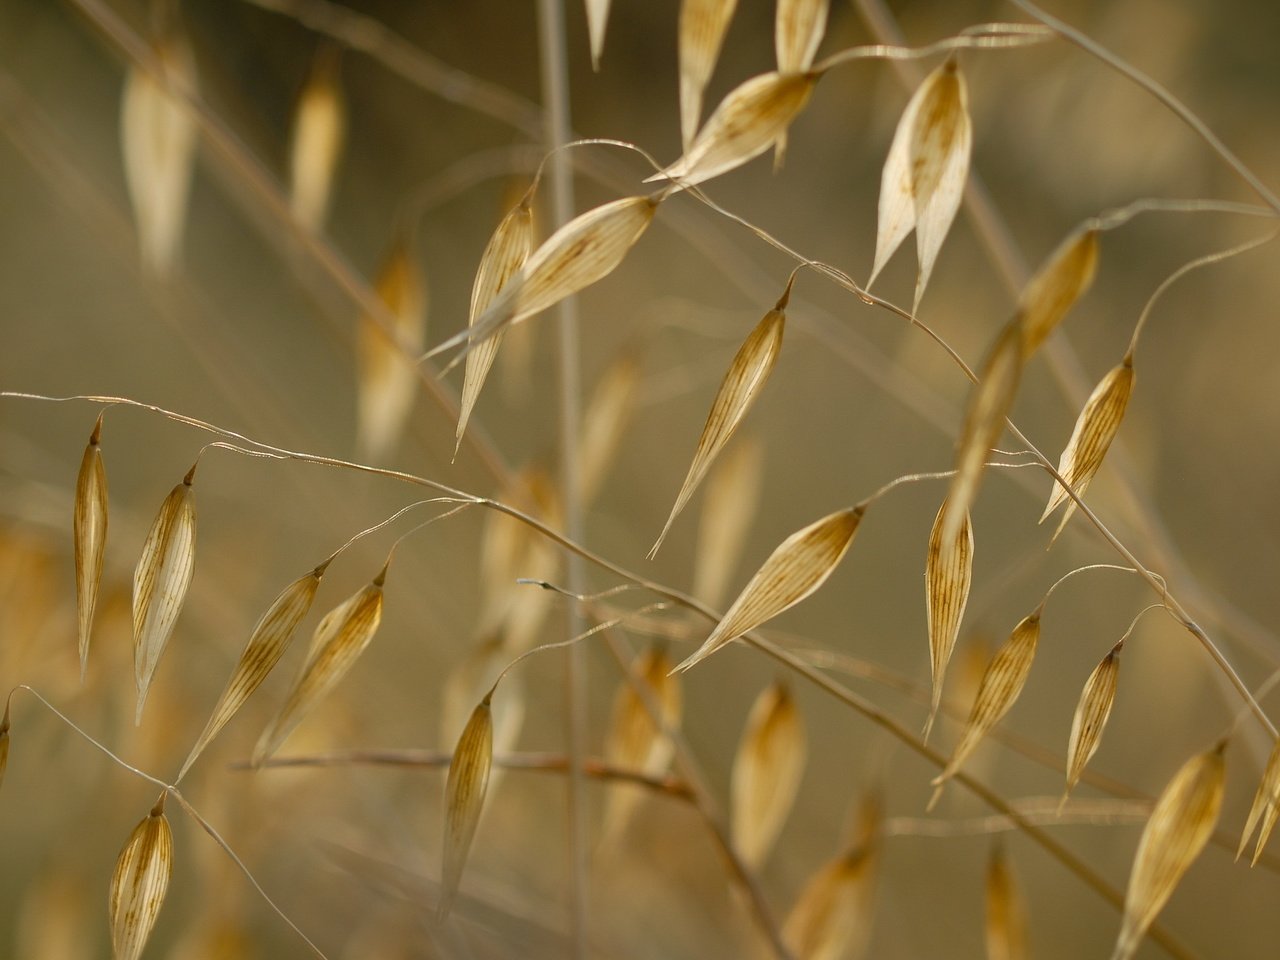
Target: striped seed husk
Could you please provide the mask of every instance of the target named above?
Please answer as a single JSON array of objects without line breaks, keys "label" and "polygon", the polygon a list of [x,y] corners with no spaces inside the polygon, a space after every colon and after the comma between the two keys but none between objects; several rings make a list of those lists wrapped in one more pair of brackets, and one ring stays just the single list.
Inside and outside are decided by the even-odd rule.
[{"label": "striped seed husk", "polygon": [[173,868],[173,845],[171,828],[164,812],[163,795],[148,816],[136,826],[119,854],[109,888],[109,920],[114,960],[138,960],[146,945],[166,895]]},{"label": "striped seed husk", "polygon": [[1083,773],[1084,768],[1097,750],[1114,702],[1118,684],[1119,661],[1118,650],[1112,649],[1098,664],[1087,679],[1074,715],[1068,748],[1065,789],[1062,801],[1063,805]]},{"label": "striped seed husk", "polygon": [[941,702],[946,672],[959,632],[971,585],[974,548],[974,541],[970,517],[967,510],[957,535],[948,540],[942,540],[942,526],[946,504],[945,500],[937,514],[930,534],[925,572],[927,621],[932,675],[931,709],[921,738],[927,741]]},{"label": "striped seed husk", "polygon": [[676,671],[686,670],[727,644],[805,599],[822,586],[848,550],[864,512],[863,506],[854,506],[828,515],[792,534],[777,547],[748,583],[723,618],[698,650],[677,666]]},{"label": "striped seed husk", "polygon": [[1121,930],[1111,960],[1129,960],[1137,950],[1146,932],[1213,833],[1220,813],[1224,793],[1226,740],[1188,760],[1162,792],[1142,833],[1129,881]]},{"label": "striped seed husk", "polygon": [[688,151],[696,134],[702,110],[704,92],[714,70],[728,26],[737,5],[737,0],[681,0],[678,31],[680,106],[681,119],[682,149]]},{"label": "striped seed husk", "polygon": [[73,516],[73,535],[77,606],[78,646],[82,680],[85,675],[93,621],[105,555],[105,545],[108,528],[108,501],[107,484],[100,446],[103,418],[100,414],[89,439],[77,477]]},{"label": "striped seed husk", "polygon": [[908,234],[915,229],[919,266],[913,308],[916,312],[942,245],[962,201],[972,152],[972,127],[969,115],[966,85],[955,58],[950,58],[925,79],[910,100],[900,120],[882,172],[875,257],[868,288]]},{"label": "striped seed husk", "polygon": [[[505,215],[490,238],[483,252],[473,285],[469,313],[469,326],[474,326],[479,317],[528,259],[533,244],[532,193],[531,189],[525,193],[518,204]],[[466,357],[456,438],[459,445],[465,429],[502,340],[503,332],[499,331],[479,344]]]},{"label": "striped seed husk", "polygon": [[492,763],[493,730],[490,693],[477,705],[459,739],[449,767],[446,785],[444,836],[442,858],[440,899],[437,910],[438,921],[442,922],[448,916],[457,892],[482,811]]},{"label": "striped seed husk", "polygon": [[325,615],[314,632],[305,662],[285,702],[272,722],[263,732],[253,752],[252,762],[255,767],[272,755],[301,721],[341,680],[368,646],[376,632],[381,620],[386,566],[374,580]]},{"label": "striped seed husk", "polygon": [[203,731],[192,748],[179,775],[180,780],[202,752],[266,678],[286,651],[300,622],[309,612],[328,561],[289,585],[279,594],[256,624],[234,670],[217,702]]},{"label": "striped seed husk", "polygon": [[654,557],[675,520],[705,476],[713,461],[734,434],[769,378],[781,349],[785,325],[785,310],[791,288],[790,282],[782,297],[755,327],[735,355],[716,393],[695,450],[693,458],[672,509],[658,539],[648,555]]},{"label": "striped seed husk", "polygon": [[135,722],[139,723],[150,685],[159,660],[167,645],[184,601],[193,574],[196,533],[195,501],[192,486],[196,467],[194,466],[165,499],[145,541],[133,579],[133,625],[135,677],[138,696]]},{"label": "striped seed husk", "polygon": [[985,671],[965,729],[950,761],[942,773],[931,782],[940,789],[960,768],[987,734],[1014,705],[1024,686],[1034,659],[1040,631],[1040,614],[1038,610],[1019,621],[1006,643],[998,650]]}]

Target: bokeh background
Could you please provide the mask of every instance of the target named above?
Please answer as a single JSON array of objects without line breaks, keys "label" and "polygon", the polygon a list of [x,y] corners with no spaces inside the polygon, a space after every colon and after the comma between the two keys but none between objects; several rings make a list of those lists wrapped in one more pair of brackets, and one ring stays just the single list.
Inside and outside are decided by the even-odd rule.
[{"label": "bokeh background", "polygon": [[[289,449],[356,458],[357,304],[316,259],[318,248],[369,283],[403,225],[429,290],[428,344],[464,326],[473,274],[487,237],[540,158],[537,24],[532,2],[354,2],[337,9],[319,0],[184,0],[181,10],[209,114],[280,185],[292,116],[326,23],[355,24],[364,49],[344,49],[340,73],[350,121],[330,216],[317,245],[270,211],[227,156],[202,143],[177,276],[161,282],[141,266],[121,162],[119,101],[129,60],[97,24],[89,0],[5,0],[0,18],[0,388],[59,396],[106,393],[160,405]],[[179,767],[256,618],[285,583],[422,493],[360,472],[208,452],[201,461],[196,578],[140,728],[132,725],[129,578],[154,510],[210,437],[142,410],[112,409],[104,428],[112,533],[87,680],[76,664],[70,522],[76,468],[100,404],[0,399],[0,684],[29,683],[127,761],[165,779]],[[443,775],[438,769],[352,767],[248,773],[238,770],[301,657],[296,650],[191,773],[183,792],[219,828],[286,913],[332,957],[563,957],[567,925],[566,785],[561,774],[507,772],[490,797],[453,925],[433,927]],[[1267,246],[1184,277],[1156,306],[1137,355],[1137,389],[1117,444],[1089,494],[1101,516],[1194,612],[1253,688],[1280,665],[1276,484],[1280,479],[1276,248]],[[714,388],[742,338],[778,297],[793,263],[742,229],[681,196],[670,201],[620,269],[580,298],[584,401],[621,361],[639,372],[601,488],[586,513],[586,543],[621,565],[683,590],[698,566],[698,496],[654,562],[645,559],[683,477]],[[994,835],[1002,835],[1027,903],[1035,957],[1107,956],[1119,915],[1024,837],[976,819],[989,812],[954,787],[926,820],[933,768],[800,678],[791,680],[809,731],[809,762],[798,800],[760,883],[780,919],[808,877],[842,848],[859,801],[878,793],[886,820],[870,957],[983,957],[983,870]],[[948,468],[967,383],[938,347],[894,317],[806,273],[798,280],[779,368],[735,442],[761,445],[763,490],[731,581],[735,590],[786,534],[906,473]],[[1257,201],[1199,138],[1145,92],[1065,41],[1029,49],[961,54],[975,125],[974,165],[1008,230],[1014,262],[1034,266],[1083,218],[1145,196]],[[116,853],[156,790],[110,762],[28,695],[18,693],[0,811],[0,955],[49,960],[107,956],[106,891]],[[445,682],[484,638],[483,515],[475,509],[416,533],[396,551],[381,633],[343,685],[293,736],[284,754],[357,748],[447,748],[441,722]],[[806,255],[864,278],[871,264],[880,169],[908,92],[890,64],[865,62],[833,71],[793,127],[783,168],[761,159],[708,185],[711,197]],[[1052,11],[1170,87],[1268,184],[1279,169],[1280,7],[1243,0],[1055,2]],[[844,563],[819,594],[775,622],[779,638],[832,655],[844,681],[916,731],[929,675],[922,582],[925,542],[943,487],[922,482],[877,502]],[[591,954],[635,958],[751,956],[759,940],[700,817],[682,801],[647,797],[626,832],[592,849]],[[1150,214],[1104,237],[1097,284],[1026,373],[1013,418],[1055,459],[1090,388],[1119,358],[1150,293],[1183,262],[1266,233],[1265,219],[1217,214]],[[554,323],[540,316],[511,339],[478,406],[473,431],[498,453],[497,472],[466,445],[453,463],[453,419],[423,390],[397,448],[379,462],[477,493],[527,499],[529,472],[555,473],[559,427]],[[1202,650],[1170,618],[1146,614],[1125,649],[1117,709],[1093,767],[1148,797],[1231,726],[1240,708]],[[1050,527],[1035,524],[1050,486],[1037,472],[993,472],[977,507],[975,584],[948,691],[962,710],[985,657],[1063,572],[1117,558],[1078,517],[1049,552]],[[580,135],[632,141],[665,162],[678,155],[676,4],[615,0],[600,72],[591,71],[582,9],[567,10],[573,126]],[[1030,684],[1003,726],[1061,757],[1083,679],[1153,596],[1132,574],[1081,573],[1053,596]],[[304,957],[308,952],[203,832],[174,809],[177,869],[148,957]],[[1280,859],[1249,869],[1211,845],[1162,917],[1195,957],[1256,957],[1275,951]],[[944,248],[920,316],[975,364],[1014,300],[973,220],[961,213]],[[684,735],[721,807],[746,712],[776,666],[736,646],[684,676]],[[1125,800],[1050,829],[1120,890],[1141,831],[1142,802]],[[564,752],[563,657],[549,652],[518,668],[526,704],[519,750]],[[708,104],[772,63],[772,3],[742,0],[706,99]],[[1061,776],[1001,746],[986,745],[971,766],[1007,799],[1053,808]],[[921,44],[983,21],[1026,18],[1006,3],[891,3],[904,36]],[[650,169],[634,153],[598,146],[579,150],[578,210],[633,192]],[[1232,739],[1223,832],[1237,838],[1270,744],[1246,721]],[[342,555],[303,628],[374,575],[406,520]],[[603,643],[588,642],[591,753],[600,753],[621,673]],[[875,39],[857,6],[835,0],[822,53]],[[910,239],[876,289],[905,305],[914,284]],[[133,33],[148,35],[148,8],[134,0],[103,0]],[[704,626],[673,611],[664,621],[681,658]],[[552,601],[536,642],[563,639],[566,606]],[[590,818],[596,836],[608,787],[592,783]],[[941,721],[933,743],[949,750],[960,730]],[[638,651],[651,637],[639,629],[623,636]],[[593,590],[619,582],[589,569]]]}]

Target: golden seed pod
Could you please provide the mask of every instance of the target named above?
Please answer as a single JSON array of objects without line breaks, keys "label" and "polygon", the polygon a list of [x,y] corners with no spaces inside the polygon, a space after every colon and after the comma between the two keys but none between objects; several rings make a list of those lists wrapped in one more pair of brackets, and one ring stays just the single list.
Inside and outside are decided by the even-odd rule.
[{"label": "golden seed pod", "polygon": [[[672,663],[663,647],[655,646],[638,656],[631,669],[633,677],[622,681],[614,697],[610,724],[604,741],[604,758],[612,766],[657,777],[667,770],[674,752],[674,744],[664,729],[679,730],[682,713],[682,694],[679,681],[672,673]],[[606,836],[616,834],[629,820],[643,794],[635,785],[619,784],[609,790],[604,820]],[[635,684],[643,685],[658,713],[658,723],[651,713],[645,697],[636,690]]]},{"label": "golden seed pod", "polygon": [[659,537],[648,556],[653,559],[676,518],[705,476],[713,461],[734,434],[769,378],[781,349],[785,324],[785,310],[792,286],[790,280],[782,297],[751,332],[734,357],[718,389],[697,444],[693,458],[674,505]]},{"label": "golden seed pod", "polygon": [[927,740],[940,706],[946,671],[955,646],[971,586],[974,544],[970,515],[965,511],[960,529],[953,538],[943,541],[942,524],[947,505],[944,500],[936,516],[929,539],[925,573],[927,621],[932,673],[932,688],[930,710],[922,738]]},{"label": "golden seed pod", "polygon": [[318,54],[299,98],[294,115],[290,143],[290,204],[294,215],[307,229],[318,232],[323,228],[331,200],[336,171],[342,155],[347,127],[347,112],[339,78],[339,53],[336,47],[324,47]]},{"label": "golden seed pod", "polygon": [[490,691],[476,708],[461,735],[453,754],[447,775],[440,899],[436,916],[442,922],[448,915],[457,892],[482,811],[492,763],[493,730]]},{"label": "golden seed pod", "polygon": [[714,70],[728,26],[737,5],[737,0],[683,0],[680,10],[678,34],[680,103],[682,147],[687,152],[694,139],[701,114],[705,89]]},{"label": "golden seed pod", "polygon": [[1028,926],[1025,902],[1009,863],[1002,844],[996,842],[992,847],[986,874],[985,923],[987,960],[1025,960],[1029,956],[1028,943]]},{"label": "golden seed pod", "polygon": [[966,86],[955,59],[951,57],[925,79],[910,100],[900,120],[882,172],[875,257],[868,288],[909,233],[915,230],[919,266],[912,313],[916,312],[942,245],[963,199],[972,150],[972,129],[968,110]]},{"label": "golden seed pod", "polygon": [[1028,358],[1059,324],[1074,304],[1091,286],[1096,270],[1098,255],[1098,229],[1082,228],[1069,235],[1050,256],[1028,283],[1021,294],[1017,321],[1022,331],[1024,356]]},{"label": "golden seed pod", "polygon": [[166,647],[183,604],[193,574],[196,533],[195,501],[192,486],[196,467],[195,464],[180,483],[173,489],[163,503],[146,539],[135,572],[133,584],[133,624],[135,675],[138,697],[135,722],[139,723],[150,685],[160,658]]},{"label": "golden seed pod", "polygon": [[105,555],[105,545],[108,528],[108,501],[107,484],[100,446],[103,417],[100,413],[87,445],[77,477],[73,516],[74,563],[77,603],[78,646],[82,681],[85,675],[93,621]]},{"label": "golden seed pod", "polygon": [[133,831],[119,854],[109,889],[109,918],[114,960],[138,960],[145,947],[166,895],[173,868],[173,845],[171,828],[164,812],[164,798],[163,794],[150,813]]},{"label": "golden seed pod", "polygon": [[1144,829],[1135,858],[1128,886],[1121,929],[1111,960],[1128,960],[1136,951],[1146,932],[1213,833],[1220,813],[1224,790],[1225,770],[1224,754],[1226,742],[1222,741],[1215,747],[1188,760],[1162,792]]},{"label": "golden seed pod", "polygon": [[784,922],[783,940],[797,960],[859,960],[866,955],[872,931],[879,866],[878,807],[863,810],[864,823],[861,836],[855,838],[849,849],[820,868],[803,888]]},{"label": "golden seed pod", "polygon": [[1074,715],[1068,748],[1068,760],[1066,770],[1066,785],[1062,801],[1063,805],[1082,774],[1085,767],[1098,748],[1113,705],[1117,689],[1119,665],[1118,650],[1113,648],[1101,661],[1087,679]]},{"label": "golden seed pod", "polygon": [[751,579],[726,614],[699,649],[676,667],[677,672],[687,670],[726,644],[749,632],[808,597],[823,585],[848,550],[864,512],[862,505],[830,514],[794,533],[779,545]]}]

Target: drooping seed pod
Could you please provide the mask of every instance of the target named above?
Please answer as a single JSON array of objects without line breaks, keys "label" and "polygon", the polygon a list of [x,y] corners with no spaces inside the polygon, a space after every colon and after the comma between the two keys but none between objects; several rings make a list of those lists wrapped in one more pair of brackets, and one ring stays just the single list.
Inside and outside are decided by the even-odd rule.
[{"label": "drooping seed pod", "polygon": [[85,675],[93,621],[105,555],[105,545],[108,528],[108,503],[107,484],[100,446],[103,417],[99,415],[87,445],[77,477],[73,516],[73,535],[77,606],[78,646],[82,680]]},{"label": "drooping seed pod", "polygon": [[296,219],[309,230],[318,231],[323,228],[333,191],[335,175],[343,150],[347,124],[347,112],[339,77],[339,50],[335,47],[325,47],[318,53],[295,110],[290,143],[290,205]]},{"label": "drooping seed pod", "polygon": [[762,691],[751,708],[734,760],[731,779],[731,834],[737,851],[747,865],[757,869],[765,862],[791,810],[805,770],[807,739],[803,718],[788,687],[780,681]]},{"label": "drooping seed pod", "polygon": [[456,746],[449,768],[446,784],[444,835],[441,876],[441,892],[437,912],[438,920],[442,922],[448,916],[457,892],[482,811],[491,769],[493,732],[490,691],[475,709]]},{"label": "drooping seed pod", "polygon": [[1074,715],[1069,741],[1065,791],[1062,800],[1063,805],[1098,747],[1113,705],[1118,684],[1119,649],[1111,649],[1087,679]]},{"label": "drooping seed pod", "polygon": [[942,524],[947,505],[945,501],[937,513],[930,535],[925,571],[927,620],[932,678],[930,710],[922,738],[927,740],[940,705],[946,672],[959,632],[971,585],[974,547],[972,525],[967,510],[958,533],[948,541],[942,539]]},{"label": "drooping seed pod", "polygon": [[1025,902],[1010,866],[1002,844],[996,842],[992,847],[986,874],[985,928],[987,956],[988,960],[1025,960],[1028,956],[1028,928]]},{"label": "drooping seed pod", "polygon": [[109,918],[114,960],[138,960],[146,945],[166,895],[173,868],[173,845],[171,828],[164,812],[164,794],[150,813],[133,831],[118,856],[109,891]]}]

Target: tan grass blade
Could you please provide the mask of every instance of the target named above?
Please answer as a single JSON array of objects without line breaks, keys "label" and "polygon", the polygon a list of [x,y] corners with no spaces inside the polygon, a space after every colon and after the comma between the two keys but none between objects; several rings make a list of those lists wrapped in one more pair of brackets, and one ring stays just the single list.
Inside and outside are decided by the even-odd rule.
[{"label": "tan grass blade", "polygon": [[105,545],[108,528],[108,503],[107,484],[100,446],[103,418],[100,414],[89,439],[78,474],[73,515],[74,562],[77,602],[78,646],[82,681],[85,675],[93,621],[105,554]]},{"label": "tan grass blade", "polygon": [[1059,324],[1073,305],[1091,286],[1096,270],[1098,255],[1098,230],[1085,227],[1068,236],[1050,256],[1027,285],[1020,298],[1019,321],[1023,333],[1025,357],[1029,357]]},{"label": "tan grass blade", "polygon": [[693,593],[705,603],[718,608],[740,560],[751,522],[757,515],[763,481],[763,447],[756,439],[739,440],[717,463],[709,474],[706,493],[703,497],[694,562]]},{"label": "tan grass blade", "polygon": [[607,368],[592,392],[583,415],[578,451],[579,496],[586,505],[593,501],[614,460],[628,425],[640,377],[640,365],[635,355],[625,354]]},{"label": "tan grass blade", "polygon": [[[482,255],[472,289],[468,326],[474,326],[478,318],[512,277],[519,271],[528,258],[533,242],[532,191],[525,193],[519,203],[504,216],[490,238]],[[497,353],[503,334],[499,331],[480,343],[467,355],[461,397],[456,439],[459,445],[480,392]]]},{"label": "tan grass blade", "polygon": [[[655,646],[638,656],[632,667],[633,680],[623,679],[613,700],[610,725],[605,737],[604,754],[606,761],[616,767],[655,777],[665,772],[674,753],[674,744],[664,729],[678,730],[682,714],[682,695],[679,681],[672,674],[672,663],[663,647]],[[643,794],[633,785],[619,785],[609,791],[604,821],[606,836],[615,833],[628,822]],[[661,725],[655,723],[644,700],[632,683],[642,683],[649,691],[652,702],[658,709]]]},{"label": "tan grass blade", "polygon": [[171,274],[179,258],[197,146],[197,125],[183,101],[183,91],[194,93],[197,87],[196,65],[188,42],[172,25],[153,48],[162,75],[157,77],[142,65],[131,66],[124,87],[121,109],[121,139],[126,182],[138,229],[142,260],[147,269],[162,277]]},{"label": "tan grass blade", "polygon": [[787,685],[779,680],[763,691],[753,703],[734,761],[731,778],[731,832],[736,850],[748,866],[757,869],[766,861],[794,803],[806,766],[807,736],[803,718]]},{"label": "tan grass blade", "polygon": [[1069,741],[1065,791],[1062,800],[1063,805],[1082,774],[1085,767],[1098,748],[1113,705],[1117,689],[1119,668],[1118,650],[1112,649],[1100,662],[1087,679],[1074,715]]},{"label": "tan grass blade", "polygon": [[858,845],[824,865],[806,884],[789,913],[783,926],[783,940],[797,960],[859,960],[866,955],[874,918],[876,885],[879,863],[878,843],[873,839],[868,843]]},{"label": "tan grass blade", "polygon": [[133,578],[133,626],[135,677],[138,694],[136,722],[140,723],[142,712],[154,673],[180,612],[193,574],[196,533],[195,501],[192,486],[196,467],[194,465],[180,484],[173,489],[163,503],[146,539]]},{"label": "tan grass blade", "polygon": [[929,539],[925,573],[927,620],[932,672],[932,689],[930,710],[922,738],[927,741],[941,702],[945,676],[959,632],[971,585],[974,548],[974,541],[970,516],[965,511],[959,532],[949,540],[942,540],[942,523],[947,506],[945,500],[936,515]]},{"label": "tan grass blade", "polygon": [[164,811],[164,795],[150,813],[133,831],[119,854],[109,888],[109,917],[114,960],[137,960],[143,952],[165,898],[173,868],[173,846],[171,829]]},{"label": "tan grass blade", "polygon": [[954,775],[973,752],[986,734],[998,723],[1015,703],[1024,686],[1034,659],[1040,631],[1040,612],[1037,610],[1019,622],[1004,645],[997,652],[985,671],[964,732],[948,765],[931,783],[939,789],[930,804],[932,807],[946,781]]},{"label": "tan grass blade", "polygon": [[[1058,473],[1082,496],[1099,468],[1119,428],[1133,390],[1135,379],[1131,361],[1125,362],[1109,371],[1094,389],[1079,415],[1070,438],[1059,460]],[[1076,509],[1075,501],[1069,499],[1066,489],[1055,480],[1049,501],[1040,520],[1044,520],[1064,501],[1069,502],[1058,531]]]},{"label": "tan grass blade", "polygon": [[864,511],[861,505],[835,512],[792,534],[777,547],[748,583],[723,618],[700,648],[675,668],[679,671],[687,670],[726,644],[749,632],[808,597],[824,583],[839,563],[851,544]]},{"label": "tan grass blade", "polygon": [[992,848],[986,875],[986,947],[988,960],[1025,960],[1029,956],[1028,943],[1028,925],[1025,903],[1001,843],[995,843]]},{"label": "tan grass blade", "polygon": [[714,70],[728,26],[737,5],[737,0],[682,0],[679,21],[679,72],[682,149],[688,150],[696,134],[702,110],[704,92]]},{"label": "tan grass blade", "polygon": [[217,702],[203,731],[192,748],[179,774],[180,781],[200,754],[261,684],[280,660],[291,641],[297,626],[310,609],[327,565],[328,561],[292,583],[280,593],[256,624],[234,670]]},{"label": "tan grass blade", "polygon": [[5,710],[0,720],[0,787],[2,787],[7,765],[9,752],[11,723],[10,722],[10,704],[6,702]]},{"label": "tan grass blade", "polygon": [[1142,834],[1129,881],[1121,930],[1111,960],[1128,960],[1134,955],[1146,932],[1214,831],[1220,813],[1224,791],[1225,768],[1223,741],[1214,748],[1187,761],[1162,792]]},{"label": "tan grass blade", "polygon": [[385,565],[374,581],[331,610],[321,621],[313,635],[306,660],[282,708],[261,736],[254,750],[252,761],[256,767],[273,754],[305,716],[339,683],[370,643],[380,623],[383,603],[383,588],[387,571]]},{"label": "tan grass blade", "polygon": [[440,899],[436,913],[441,923],[448,915],[457,892],[482,811],[492,763],[493,731],[491,709],[492,690],[474,710],[455,748],[447,776]]},{"label": "tan grass blade", "polygon": [[1004,429],[1006,418],[1016,397],[1024,359],[1020,330],[1016,322],[1006,326],[992,347],[981,369],[979,382],[972,390],[957,448],[956,472],[951,482],[939,535],[944,543],[956,539],[976,497],[987,458]]},{"label": "tan grass blade", "polygon": [[1278,806],[1280,802],[1280,740],[1277,740],[1268,760],[1264,773],[1254,798],[1241,839],[1236,856],[1238,860],[1259,822],[1262,824],[1252,861],[1255,865],[1263,850],[1276,823]]},{"label": "tan grass blade", "polygon": [[807,102],[819,76],[811,73],[787,74],[771,72],[751,78],[729,93],[713,113],[682,157],[672,165],[645,182],[663,179],[677,180],[686,185],[698,184],[741,166],[772,147],[785,135],[790,124]]},{"label": "tan grass blade", "polygon": [[294,217],[309,230],[318,231],[323,227],[330,204],[336,172],[343,150],[347,126],[347,112],[339,78],[339,53],[336,47],[324,47],[318,55],[299,99],[294,116],[290,146],[290,202]]},{"label": "tan grass blade", "polygon": [[392,452],[410,412],[418,390],[416,359],[425,335],[428,292],[406,237],[400,236],[394,241],[376,281],[376,292],[395,321],[393,332],[386,331],[372,316],[362,315],[359,320],[357,334],[358,375],[357,408],[357,442],[363,458],[380,460]]},{"label": "tan grass blade", "polygon": [[588,23],[591,57],[594,70],[599,71],[601,61],[611,0],[585,0],[586,12]]},{"label": "tan grass blade", "polygon": [[468,329],[438,344],[430,353],[435,354],[468,341],[467,352],[505,328],[527,319],[603,278],[616,269],[650,224],[660,201],[659,197],[632,196],[609,202],[580,215],[559,229],[540,246]]},{"label": "tan grass blade", "polygon": [[785,311],[791,288],[790,283],[776,306],[754,328],[735,355],[719,387],[706,420],[691,463],[674,505],[658,538],[648,555],[651,560],[655,556],[675,520],[704,477],[715,458],[733,435],[766,383],[776,363],[782,344],[785,325]]},{"label": "tan grass blade", "polygon": [[966,86],[954,58],[949,59],[926,78],[909,102],[899,122],[883,171],[878,211],[877,244],[869,287],[906,236],[915,229],[919,265],[913,311],[917,310],[941,246],[959,208],[967,178],[972,148],[972,130],[968,111]]},{"label": "tan grass blade", "polygon": [[809,70],[825,33],[828,14],[829,0],[778,0],[775,17],[775,47],[778,71],[782,73],[797,73]]}]

